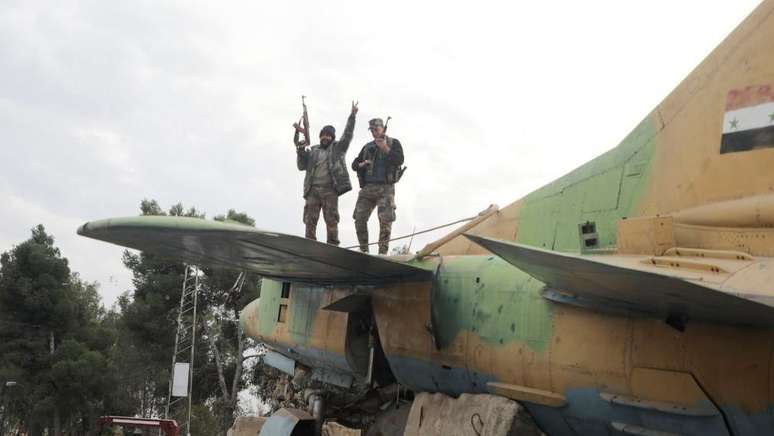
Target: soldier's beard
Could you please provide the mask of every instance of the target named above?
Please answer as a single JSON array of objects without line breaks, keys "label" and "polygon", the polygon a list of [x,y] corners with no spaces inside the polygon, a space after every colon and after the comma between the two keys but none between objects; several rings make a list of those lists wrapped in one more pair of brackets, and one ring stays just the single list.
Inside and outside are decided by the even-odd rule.
[{"label": "soldier's beard", "polygon": [[320,140],[320,145],[324,147],[326,147],[330,145],[331,141],[330,139],[325,138]]}]

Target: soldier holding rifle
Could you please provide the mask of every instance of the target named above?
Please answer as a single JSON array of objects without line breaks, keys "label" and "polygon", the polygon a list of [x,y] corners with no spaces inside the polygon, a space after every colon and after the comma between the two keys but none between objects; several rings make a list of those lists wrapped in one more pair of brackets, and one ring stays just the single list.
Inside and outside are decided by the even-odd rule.
[{"label": "soldier holding rifle", "polygon": [[[305,202],[303,221],[306,227],[306,238],[316,240],[316,229],[321,209],[327,230],[327,243],[339,246],[338,229],[339,218],[338,205],[338,197],[352,189],[351,183],[345,161],[345,156],[352,139],[358,107],[357,102],[353,102],[344,132],[340,140],[336,141],[336,132],[334,127],[330,125],[323,127],[319,135],[320,143],[307,149],[309,142],[309,130],[305,104],[304,103],[303,127],[295,123],[296,132],[294,139],[297,149],[297,166],[299,170],[306,172],[304,182],[303,195]],[[298,136],[299,132],[303,133],[305,137],[304,141],[299,141]]]},{"label": "soldier holding rifle", "polygon": [[379,117],[369,121],[369,128],[374,140],[366,144],[352,163],[352,168],[358,175],[360,189],[353,216],[361,252],[368,252],[368,233],[367,222],[374,208],[378,209],[377,213],[380,225],[379,244],[379,254],[387,254],[392,224],[395,220],[395,193],[394,184],[399,181],[405,168],[400,168],[404,161],[403,150],[401,144],[397,139],[386,136],[386,125]]}]

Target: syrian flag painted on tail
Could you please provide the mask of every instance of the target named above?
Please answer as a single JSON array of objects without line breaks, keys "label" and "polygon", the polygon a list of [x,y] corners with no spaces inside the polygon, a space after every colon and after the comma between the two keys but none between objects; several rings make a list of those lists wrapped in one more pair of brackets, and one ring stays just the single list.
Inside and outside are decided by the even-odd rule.
[{"label": "syrian flag painted on tail", "polygon": [[768,85],[752,86],[742,89],[729,91],[723,122],[721,154],[746,151],[757,149],[774,147],[774,86]]}]

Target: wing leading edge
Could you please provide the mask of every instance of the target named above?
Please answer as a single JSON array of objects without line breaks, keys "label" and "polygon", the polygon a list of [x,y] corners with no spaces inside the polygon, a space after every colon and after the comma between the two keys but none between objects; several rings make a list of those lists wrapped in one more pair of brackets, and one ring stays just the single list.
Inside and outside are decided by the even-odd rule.
[{"label": "wing leading edge", "polygon": [[378,284],[410,279],[427,280],[433,275],[430,271],[379,257],[365,254],[291,235],[264,231],[245,225],[184,217],[143,216],[139,217],[115,218],[89,222],[78,228],[78,234],[122,246],[152,253],[187,263],[255,272],[267,277],[319,284]]},{"label": "wing leading edge", "polygon": [[727,284],[733,283],[734,275],[744,274],[747,270],[741,266],[737,272],[729,272],[715,280],[707,280],[689,272],[678,272],[650,264],[651,259],[647,256],[597,255],[575,255],[556,252],[490,238],[466,234],[468,238],[547,285],[544,296],[554,301],[596,309],[656,316],[666,319],[699,320],[729,324],[774,327],[774,311],[771,294],[757,290],[734,289]]}]

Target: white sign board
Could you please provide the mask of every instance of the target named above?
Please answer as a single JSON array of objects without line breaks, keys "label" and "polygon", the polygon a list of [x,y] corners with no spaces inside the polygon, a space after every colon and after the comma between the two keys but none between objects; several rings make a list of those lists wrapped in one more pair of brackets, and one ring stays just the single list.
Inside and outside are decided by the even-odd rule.
[{"label": "white sign board", "polygon": [[188,394],[189,368],[189,363],[175,363],[173,379],[172,396],[175,397],[186,397]]}]

